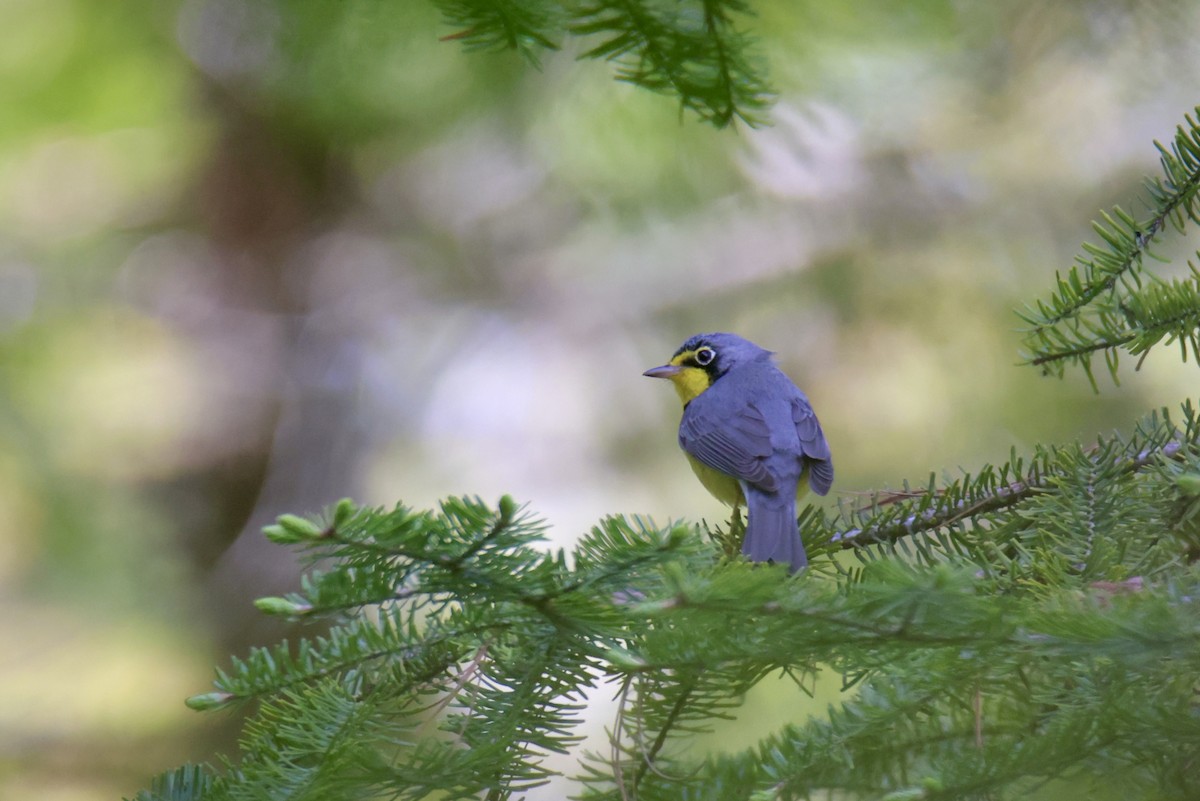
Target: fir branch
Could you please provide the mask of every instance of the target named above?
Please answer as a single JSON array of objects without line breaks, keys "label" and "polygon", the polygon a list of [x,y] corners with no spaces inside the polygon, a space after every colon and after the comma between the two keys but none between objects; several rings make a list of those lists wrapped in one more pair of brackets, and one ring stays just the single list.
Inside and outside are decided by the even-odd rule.
[{"label": "fir branch", "polygon": [[[1057,591],[1047,595],[994,597],[972,571],[946,566],[932,572],[892,561],[872,564],[865,579],[845,589],[807,581],[772,584],[776,603],[766,604],[742,591],[757,577],[749,567],[692,579],[686,597],[647,608],[651,622],[639,644],[638,681],[692,675],[699,662],[725,682],[732,664],[776,665],[815,660],[834,665],[874,666],[858,693],[831,708],[829,718],[791,727],[751,749],[691,764],[670,760],[663,772],[646,772],[637,798],[679,797],[683,786],[693,799],[748,798],[756,791],[787,799],[838,790],[872,798],[909,787],[926,787],[929,798],[958,798],[981,792],[1018,791],[1032,782],[1094,767],[1110,773],[1126,770],[1123,754],[1152,752],[1174,738],[1200,743],[1200,728],[1188,710],[1194,668],[1200,668],[1200,630],[1194,610],[1200,575],[1156,592],[1114,596]],[[586,777],[589,799],[627,798],[594,769]],[[1136,710],[1151,705],[1164,715],[1153,720]],[[735,682],[719,685],[731,696],[745,689]],[[636,757],[637,750],[625,745],[621,752]]]},{"label": "fir branch", "polygon": [[[610,517],[579,544],[574,571],[567,568],[565,557],[529,547],[542,535],[542,526],[505,497],[494,511],[478,500],[447,499],[437,513],[355,508],[344,500],[321,522],[285,515],[266,531],[273,540],[301,547],[324,565],[302,581],[302,593],[259,601],[263,611],[308,617],[359,609],[370,611],[333,626],[326,635],[259,649],[218,672],[216,691],[191,699],[195,709],[211,709],[254,698],[263,703],[243,742],[245,757],[218,780],[210,798],[327,797],[343,784],[389,788],[397,797],[420,798],[431,791],[458,798],[486,792],[498,799],[545,781],[550,774],[541,764],[543,754],[565,751],[575,740],[580,696],[600,675],[601,661],[627,629],[628,604],[613,601],[638,576],[646,587],[656,587],[655,574],[668,561],[702,556],[689,527],[653,528]],[[435,716],[454,740],[401,742],[427,714]],[[379,761],[381,742],[400,752],[388,765]],[[274,760],[264,756],[284,745]]]},{"label": "fir branch", "polygon": [[[632,793],[636,798],[639,788],[648,771],[652,769],[669,736],[674,730],[687,704],[691,701],[696,685],[695,677],[687,677],[679,684],[674,701],[670,704],[652,743],[643,750],[639,749],[640,764],[633,778]],[[620,709],[618,715],[624,714]]]},{"label": "fir branch", "polygon": [[[1139,591],[1115,595],[1102,586],[1092,586],[1085,596],[1060,587],[1049,592],[995,597],[988,593],[986,580],[965,566],[945,565],[932,570],[910,568],[895,560],[873,563],[852,587],[771,585],[774,598],[766,603],[742,591],[755,578],[751,572],[725,571],[696,579],[692,587],[673,598],[673,603],[646,608],[652,627],[637,642],[639,662],[622,666],[622,675],[659,676],[665,670],[693,677],[701,666],[711,670],[728,670],[737,661],[805,669],[820,661],[851,660],[879,667],[921,653],[952,657],[966,649],[979,658],[991,652],[1021,652],[1021,658],[1109,659],[1146,668],[1166,659],[1200,660],[1200,626],[1190,618],[1197,603],[1192,593],[1200,588],[1200,580],[1193,576],[1187,586],[1172,587],[1151,598]],[[707,635],[696,628],[703,619],[716,629]],[[746,630],[732,643],[726,632],[737,627]]]},{"label": "fir branch", "polygon": [[1144,268],[1144,256],[1154,257],[1151,247],[1170,226],[1181,235],[1188,221],[1200,222],[1200,124],[1188,114],[1169,148],[1157,143],[1163,175],[1145,181],[1145,200],[1151,215],[1140,221],[1118,207],[1092,225],[1103,244],[1086,243],[1065,277],[1059,274],[1054,295],[1016,312],[1030,327],[1026,329],[1022,362],[1042,368],[1043,372],[1061,377],[1069,364],[1083,368],[1094,389],[1098,389],[1092,369],[1092,357],[1103,353],[1111,377],[1117,382],[1118,355],[1122,349],[1143,357],[1160,341],[1181,341],[1185,361],[1189,344],[1194,355],[1200,355],[1200,281],[1193,265],[1191,281],[1164,283]]},{"label": "fir branch", "polygon": [[1166,411],[1148,417],[1130,439],[1112,436],[1085,450],[1082,446],[1038,448],[1028,461],[1013,454],[1009,462],[998,467],[985,465],[976,473],[941,486],[932,477],[927,486],[918,490],[874,494],[860,505],[843,506],[837,518],[823,519],[813,510],[804,511],[800,525],[819,551],[822,545],[845,549],[860,549],[870,545],[889,544],[938,532],[952,532],[961,524],[1014,508],[1038,496],[1055,490],[1066,475],[1081,465],[1083,469],[1102,468],[1111,479],[1143,471],[1165,459],[1178,459],[1200,447],[1200,421],[1190,403],[1183,406],[1182,428],[1176,429]]},{"label": "fir branch", "polygon": [[[1008,654],[984,673],[992,695],[1007,699],[1005,706],[984,702],[984,748],[975,742],[973,704],[924,677],[948,677],[944,667],[926,659],[875,677],[858,699],[846,702],[826,724],[811,724],[765,743],[758,754],[769,773],[780,779],[781,794],[803,796],[816,789],[840,789],[869,793],[923,785],[929,798],[957,798],[1010,789],[1016,796],[1034,780],[1090,770],[1119,775],[1130,768],[1153,770],[1154,760],[1125,763],[1115,754],[1172,752],[1172,737],[1195,743],[1196,723],[1169,713],[1154,721],[1136,710],[1153,707],[1161,710],[1180,703],[1192,691],[1178,682],[1161,685],[1175,658],[1197,664],[1195,625],[1181,623],[1190,610],[1178,608],[1174,618],[1182,651],[1144,651],[1148,638],[1133,635],[1118,655],[1104,647],[1088,652],[1093,643],[1075,639],[1062,652],[1034,650],[1019,660],[1029,668],[1020,672],[1041,677],[1031,686],[1011,685],[1013,652],[1001,647],[958,663],[960,672],[969,665],[983,667],[1004,654]],[[1122,612],[1136,612],[1118,626],[1130,634],[1168,608],[1158,602],[1129,604]],[[1059,621],[1064,631],[1097,617],[1080,607]],[[852,753],[855,762],[838,764],[838,755]],[[948,721],[940,726],[929,726],[927,721]],[[951,683],[966,688],[965,680]]]},{"label": "fir branch", "polygon": [[547,752],[565,753],[568,745],[576,739],[571,733],[576,723],[580,704],[560,700],[562,685],[547,679],[552,675],[560,682],[567,675],[573,692],[591,685],[591,678],[587,674],[588,660],[573,650],[566,639],[552,635],[524,648],[511,647],[514,643],[492,649],[470,681],[471,696],[462,713],[450,716],[444,728],[454,731],[468,750],[489,749],[493,755],[485,774],[480,776],[480,785],[507,797],[511,792],[541,785],[550,775],[540,763],[540,757]]},{"label": "fir branch", "polygon": [[[363,734],[370,732],[377,736],[379,700],[336,681],[326,681],[316,685],[288,692],[263,706],[258,716],[249,721],[241,739],[241,759],[238,765],[229,765],[228,778],[217,798],[252,800],[268,797],[293,800],[325,798],[337,795],[336,788],[354,781],[364,767],[372,762],[373,742]],[[403,731],[414,726],[416,722],[401,723],[393,721],[386,731]]]},{"label": "fir branch", "polygon": [[412,625],[402,626],[385,617],[379,623],[358,619],[348,625],[332,628],[327,636],[301,639],[294,654],[286,640],[274,648],[253,648],[246,659],[233,658],[229,670],[218,669],[214,685],[228,702],[258,699],[293,691],[299,687],[352,671],[361,672],[381,663],[390,682],[415,689],[444,673],[464,655],[467,646],[460,644],[505,628],[501,621],[458,627],[449,626],[417,637],[411,636]]},{"label": "fir branch", "polygon": [[1037,343],[1035,351],[1026,357],[1028,364],[1061,371],[1060,363],[1076,363],[1083,367],[1095,388],[1090,362],[1094,354],[1103,352],[1115,382],[1119,351],[1123,349],[1143,359],[1154,346],[1165,340],[1167,344],[1180,341],[1182,360],[1187,361],[1189,348],[1200,364],[1200,274],[1194,264],[1188,263],[1193,275],[1189,280],[1166,282],[1152,278],[1141,291],[1131,292],[1113,308],[1097,308],[1090,318],[1080,318],[1033,336]]},{"label": "fir branch", "polygon": [[[1179,126],[1169,149],[1156,142],[1164,177],[1147,178],[1144,187],[1152,215],[1140,222],[1118,207],[1114,208],[1112,215],[1102,212],[1103,222],[1093,222],[1093,228],[1108,247],[1083,246],[1092,258],[1078,257],[1066,278],[1058,277],[1057,293],[1046,303],[1038,302],[1036,308],[1028,307],[1020,315],[1038,331],[1075,315],[1106,292],[1113,290],[1124,277],[1136,271],[1154,239],[1171,223],[1181,232],[1186,219],[1200,223],[1197,193],[1200,189],[1200,126],[1190,114],[1185,116],[1185,125]],[[1200,105],[1192,113],[1200,116]]]},{"label": "fir branch", "polygon": [[680,5],[667,7],[649,0],[596,0],[578,9],[570,31],[578,36],[599,36],[602,41],[584,53],[584,58],[600,58],[617,63],[619,79],[659,93],[678,95],[682,109],[691,110],[718,127],[724,127],[736,118],[755,126],[768,102],[769,91],[749,59],[750,40],[734,27],[734,16],[752,13],[744,0],[692,0]]},{"label": "fir branch", "polygon": [[443,41],[460,41],[467,50],[515,50],[534,66],[538,66],[542,50],[558,50],[557,38],[560,34],[564,18],[564,11],[561,4],[552,0],[434,0],[441,10],[446,24],[458,30],[442,37]]},{"label": "fir branch", "polygon": [[657,93],[677,97],[681,108],[718,127],[725,127],[736,119],[756,126],[770,103],[771,92],[752,52],[755,41],[739,28],[737,20],[753,14],[746,0],[690,0],[669,4],[648,0],[588,0],[582,3],[504,0],[435,0],[446,22],[456,30],[442,39],[461,41],[470,50],[514,49],[536,66],[542,51],[558,49],[560,40],[567,36],[584,37],[590,44],[580,58],[613,62],[617,79]]},{"label": "fir branch", "polygon": [[194,765],[185,765],[156,777],[148,791],[141,791],[135,796],[134,801],[200,801],[211,798],[216,784],[218,780],[206,766]]},{"label": "fir branch", "polygon": [[[1200,575],[1188,562],[1200,465],[1200,418],[1188,403],[1178,421],[1152,414],[1129,435],[1108,437],[1095,445],[1046,448],[941,486],[877,497],[830,517],[809,509],[801,520],[814,562],[808,572],[789,578],[784,569],[719,558],[721,547],[686,525],[663,527],[618,517],[604,520],[567,555],[536,549],[542,525],[504,498],[495,510],[477,500],[449,499],[436,511],[358,509],[343,501],[323,522],[283,516],[270,534],[323,560],[299,593],[266,605],[271,611],[362,612],[297,645],[255,650],[218,675],[217,692],[200,697],[197,709],[253,698],[262,702],[243,735],[243,756],[216,776],[202,769],[170,775],[185,801],[375,797],[508,798],[553,776],[544,758],[575,746],[584,694],[604,677],[626,686],[610,758],[585,761],[584,799],[800,797],[820,789],[875,797],[920,790],[931,798],[1018,792],[1046,778],[1094,768],[1111,777],[1136,764],[1133,778],[1191,790],[1185,743],[1200,743],[1200,727],[1186,710],[1200,666]],[[827,720],[796,726],[736,753],[702,760],[669,746],[732,716],[747,691],[771,674],[810,677],[836,670],[856,694],[838,700]],[[843,568],[830,556],[848,546],[863,558],[861,568]]]}]

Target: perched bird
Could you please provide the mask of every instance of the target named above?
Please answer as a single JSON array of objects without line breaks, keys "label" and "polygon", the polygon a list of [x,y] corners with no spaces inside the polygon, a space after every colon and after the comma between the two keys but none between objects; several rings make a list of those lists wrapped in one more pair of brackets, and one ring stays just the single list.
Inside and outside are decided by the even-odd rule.
[{"label": "perched bird", "polygon": [[810,487],[819,495],[826,495],[835,477],[830,450],[807,396],[773,364],[773,353],[731,333],[711,333],[692,336],[675,353],[667,364],[647,370],[643,375],[671,380],[684,406],[678,439],[697,477],[713,496],[731,506],[747,505],[748,519],[742,552],[752,560],[788,563],[793,573],[808,564],[797,523],[796,501]]}]

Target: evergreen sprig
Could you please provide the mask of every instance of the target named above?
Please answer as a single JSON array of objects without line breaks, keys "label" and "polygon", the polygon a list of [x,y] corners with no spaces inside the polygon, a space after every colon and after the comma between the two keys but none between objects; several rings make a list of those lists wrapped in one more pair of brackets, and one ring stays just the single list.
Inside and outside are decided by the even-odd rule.
[{"label": "evergreen sprig", "polygon": [[468,49],[514,49],[536,65],[542,52],[557,49],[566,37],[581,37],[585,50],[580,58],[605,60],[614,63],[618,80],[677,98],[681,108],[720,128],[738,119],[756,126],[770,103],[771,93],[762,68],[753,55],[754,41],[737,23],[753,13],[746,0],[686,0],[669,4],[651,0],[588,0],[584,2],[491,0],[435,0],[448,24],[457,30],[444,38],[463,41]]},{"label": "evergreen sprig", "polygon": [[[1166,413],[1151,415],[1130,436],[1109,436],[1092,447],[1058,447],[922,491],[869,497],[825,516],[810,510],[801,519],[813,561],[810,571],[790,579],[783,569],[728,558],[720,532],[609,517],[567,554],[537,548],[542,526],[506,498],[493,510],[478,500],[449,499],[435,512],[355,508],[345,501],[318,521],[285,516],[267,530],[270,538],[302,549],[319,564],[295,595],[258,604],[266,612],[334,621],[327,634],[257,650],[218,673],[215,690],[191,700],[201,710],[256,700],[260,706],[244,730],[241,757],[218,772],[193,768],[166,775],[138,799],[510,798],[553,777],[544,758],[578,748],[582,707],[601,682],[616,687],[619,697],[609,752],[586,755],[581,769],[585,799],[800,798],[834,790],[873,796],[920,791],[930,798],[1015,793],[1049,778],[1090,770],[1124,781],[1196,791],[1184,743],[1200,744],[1200,718],[1178,711],[1194,702],[1190,671],[1200,670],[1200,572],[1191,559],[1200,466],[1200,416],[1186,404],[1177,423]],[[825,719],[795,725],[763,740],[707,759],[690,755],[686,743],[735,714],[746,693],[770,675],[792,676],[799,703],[830,670],[842,676],[846,694]],[[1153,713],[1126,723],[1140,704],[1154,704]],[[856,567],[838,558],[847,548],[862,558]],[[1155,747],[1168,758],[1137,761]]]},{"label": "evergreen sprig", "polygon": [[[1169,231],[1184,235],[1187,224],[1200,221],[1200,123],[1188,114],[1169,147],[1157,143],[1163,175],[1145,180],[1144,201],[1149,213],[1140,220],[1119,207],[1092,224],[1102,243],[1087,243],[1065,276],[1059,275],[1052,297],[1017,312],[1027,325],[1023,361],[1059,377],[1070,364],[1082,368],[1096,389],[1092,365],[1093,357],[1100,353],[1115,383],[1121,351],[1143,357],[1157,343],[1179,341],[1186,355],[1189,344],[1194,356],[1200,348],[1200,280],[1193,265],[1191,280],[1164,282],[1145,268],[1145,257],[1158,258],[1150,248]],[[1200,117],[1200,107],[1193,113]]]},{"label": "evergreen sprig", "polygon": [[436,511],[360,509],[344,501],[318,521],[286,515],[265,531],[271,540],[302,549],[320,567],[306,575],[297,594],[259,600],[260,611],[305,619],[320,618],[334,621],[326,634],[252,651],[217,672],[214,691],[188,699],[193,709],[210,710],[252,700],[261,704],[244,731],[241,760],[227,763],[220,777],[197,767],[164,776],[141,799],[355,798],[380,792],[396,798],[508,796],[546,781],[545,754],[565,752],[575,742],[580,704],[629,624],[615,599],[633,588],[653,589],[663,563],[701,560],[703,553],[688,527],[653,528],[619,518],[606,519],[578,545],[569,568],[565,555],[538,548],[543,526],[505,497],[494,510],[475,499],[449,499]]},{"label": "evergreen sprig", "polygon": [[445,22],[458,30],[443,39],[461,41],[466,50],[515,50],[535,66],[539,64],[541,53],[546,50],[558,50],[557,41],[564,22],[565,10],[560,2],[553,0],[436,0]]},{"label": "evergreen sprig", "polygon": [[[1200,788],[1200,781],[1188,769],[1200,743],[1200,724],[1195,715],[1194,670],[1200,669],[1200,624],[1196,615],[1200,572],[1188,567],[1172,582],[1119,592],[1101,584],[1083,593],[1060,589],[994,596],[988,581],[968,567],[947,562],[931,569],[889,560],[872,563],[854,584],[840,587],[815,581],[774,583],[774,599],[765,602],[732,576],[750,568],[733,568],[693,581],[665,603],[654,606],[638,649],[640,664],[627,667],[639,697],[623,711],[613,754],[591,754],[586,775],[587,799],[704,799],[813,798],[841,792],[864,798],[958,798],[1019,797],[1039,783],[1064,776],[1100,776],[1157,793],[1146,797],[1187,799]],[[704,689],[706,728],[738,700],[756,674],[818,670],[866,670],[859,684],[822,718],[787,727],[759,742],[700,760],[679,749],[656,750],[664,726],[673,723],[675,740],[690,729],[672,720],[678,700]]]},{"label": "evergreen sprig", "polygon": [[599,37],[602,41],[587,51],[583,57],[602,58],[617,63],[618,79],[660,93],[678,96],[683,109],[691,110],[720,128],[738,118],[752,125],[758,123],[760,113],[765,109],[771,94],[750,56],[752,40],[733,25],[736,15],[749,15],[749,6],[741,0],[700,0],[688,3],[665,5],[648,0],[593,0],[582,7],[570,29],[577,35]]},{"label": "evergreen sprig", "polygon": [[[932,566],[950,559],[968,559],[999,583],[1016,584],[1054,580],[1051,585],[1076,584],[1104,576],[1120,563],[1131,575],[1160,569],[1179,556],[1157,533],[1168,524],[1166,507],[1178,496],[1177,471],[1195,465],[1200,448],[1200,414],[1190,401],[1182,405],[1177,421],[1165,410],[1147,415],[1130,435],[1113,434],[1090,445],[1039,446],[1028,459],[1015,453],[1001,465],[984,465],[975,473],[942,483],[933,478],[918,489],[906,484],[900,492],[877,492],[856,503],[842,503],[833,515],[811,508],[804,510],[800,520],[811,553],[851,548],[863,561],[899,557]],[[1097,540],[1099,531],[1123,535]],[[854,568],[839,567],[853,578]]]}]

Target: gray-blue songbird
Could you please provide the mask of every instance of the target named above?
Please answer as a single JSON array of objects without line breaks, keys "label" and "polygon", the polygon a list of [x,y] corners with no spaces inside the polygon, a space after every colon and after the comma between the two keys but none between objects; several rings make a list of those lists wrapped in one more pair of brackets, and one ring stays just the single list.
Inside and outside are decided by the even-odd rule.
[{"label": "gray-blue songbird", "polygon": [[671,379],[684,405],[678,440],[698,478],[713,496],[731,506],[746,505],[748,516],[743,553],[753,561],[786,563],[794,573],[808,563],[797,524],[796,501],[810,488],[819,495],[827,494],[835,476],[829,446],[807,396],[773,364],[772,353],[732,333],[708,333],[690,337],[666,364],[646,371],[645,376]]}]

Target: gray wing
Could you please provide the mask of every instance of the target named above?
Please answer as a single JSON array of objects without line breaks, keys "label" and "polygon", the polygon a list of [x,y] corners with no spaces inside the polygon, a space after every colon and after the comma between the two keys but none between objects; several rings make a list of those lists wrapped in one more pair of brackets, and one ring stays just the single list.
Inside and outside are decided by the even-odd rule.
[{"label": "gray wing", "polygon": [[830,490],[834,477],[834,472],[830,449],[815,414],[806,398],[799,397],[792,400],[792,416],[803,453],[809,467],[809,484],[815,493],[823,496]]},{"label": "gray wing", "polygon": [[683,416],[679,431],[679,443],[686,452],[704,464],[721,472],[757,486],[768,492],[775,492],[778,488],[776,480],[768,470],[765,461],[773,452],[768,424],[760,410],[750,403],[729,414],[717,416],[705,410],[705,404],[699,404],[698,399],[689,405]]}]

